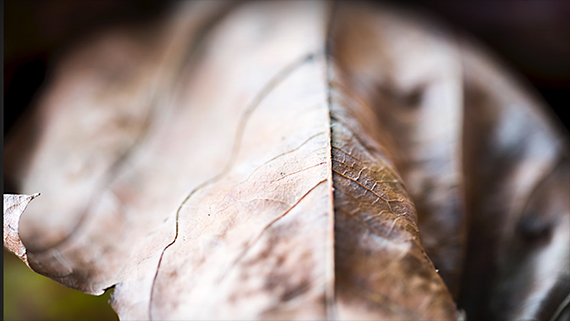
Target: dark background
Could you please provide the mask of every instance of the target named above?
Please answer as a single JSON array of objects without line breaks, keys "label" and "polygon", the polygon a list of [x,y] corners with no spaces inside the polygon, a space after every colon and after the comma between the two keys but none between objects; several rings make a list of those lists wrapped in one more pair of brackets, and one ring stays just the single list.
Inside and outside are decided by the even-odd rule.
[{"label": "dark background", "polygon": [[[524,0],[480,1],[427,0],[423,1],[404,1],[406,5],[419,6],[437,16],[452,28],[465,32],[485,45],[501,58],[523,82],[537,89],[537,93],[551,106],[551,116],[558,119],[568,130],[569,118],[564,112],[570,105],[570,0]],[[25,117],[33,108],[35,102],[59,55],[75,42],[96,30],[120,23],[150,19],[161,13],[168,4],[164,1],[142,0],[4,0],[4,138],[9,138],[10,131],[19,118]],[[112,320],[117,318],[106,303],[108,296],[96,298],[66,288],[30,271],[12,255],[4,253],[4,319],[74,320],[79,319]],[[5,185],[6,192],[15,192]]]},{"label": "dark background", "polygon": [[[400,3],[422,7],[438,16],[453,28],[467,32],[487,46],[504,60],[518,74],[536,88],[565,126],[569,129],[569,117],[563,114],[570,104],[570,1],[562,0],[482,0],[478,1],[427,0],[423,1],[396,1]],[[8,134],[16,119],[32,106],[44,80],[57,60],[58,54],[83,36],[99,28],[127,21],[147,19],[160,13],[168,3],[164,1],[138,0],[44,0],[5,0],[4,8],[4,135]]]}]

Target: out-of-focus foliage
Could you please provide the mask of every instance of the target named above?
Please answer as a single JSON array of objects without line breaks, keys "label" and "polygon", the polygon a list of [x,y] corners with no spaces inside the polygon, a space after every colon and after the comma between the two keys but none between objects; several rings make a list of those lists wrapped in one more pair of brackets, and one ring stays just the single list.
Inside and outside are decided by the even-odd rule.
[{"label": "out-of-focus foliage", "polygon": [[107,302],[110,297],[110,290],[101,296],[91,296],[76,290],[70,289],[32,271],[20,260],[4,249],[4,311],[3,320],[55,320],[59,321],[68,320],[92,320],[96,321],[117,320],[117,316]]}]

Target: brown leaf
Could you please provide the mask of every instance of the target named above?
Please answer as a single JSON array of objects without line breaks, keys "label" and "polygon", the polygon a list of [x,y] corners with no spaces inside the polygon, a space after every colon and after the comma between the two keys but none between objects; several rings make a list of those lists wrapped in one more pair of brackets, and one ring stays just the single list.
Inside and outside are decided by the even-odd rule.
[{"label": "brown leaf", "polygon": [[541,110],[542,105],[530,94],[514,84],[513,80],[499,65],[485,57],[480,49],[464,42],[460,46],[465,83],[464,132],[464,162],[466,202],[469,213],[468,240],[462,289],[459,301],[476,319],[517,320],[535,319],[544,320],[564,320],[565,316],[555,319],[556,311],[568,305],[570,290],[570,201],[570,174],[568,134],[560,131]]},{"label": "brown leaf", "polygon": [[[557,132],[542,113],[540,104],[530,97],[491,60],[436,22],[391,7],[362,4],[307,2],[179,3],[170,15],[143,28],[123,27],[88,41],[63,60],[38,108],[34,138],[30,128],[17,134],[6,147],[7,173],[21,184],[22,191],[45,190],[39,205],[22,217],[21,232],[31,268],[63,284],[96,295],[114,286],[112,305],[123,319],[330,319],[455,320],[463,317],[456,303],[474,320],[549,319],[561,314],[570,285],[568,273],[569,204],[567,137]],[[21,142],[36,140],[26,151]]]},{"label": "brown leaf", "polygon": [[38,192],[37,194],[28,195],[4,194],[4,246],[10,251],[16,255],[25,263],[29,266],[25,247],[20,238],[19,233],[19,225],[21,216],[26,209],[28,205],[32,200],[40,195]]}]

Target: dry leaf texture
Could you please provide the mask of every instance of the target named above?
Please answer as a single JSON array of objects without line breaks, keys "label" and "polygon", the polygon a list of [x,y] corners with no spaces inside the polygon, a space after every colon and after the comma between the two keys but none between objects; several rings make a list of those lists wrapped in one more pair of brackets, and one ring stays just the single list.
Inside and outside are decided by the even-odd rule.
[{"label": "dry leaf texture", "polygon": [[22,261],[28,265],[28,262],[26,253],[26,249],[21,240],[18,232],[19,230],[19,224],[21,216],[31,201],[35,198],[39,196],[39,192],[35,194],[30,195],[4,194],[4,228],[3,232],[4,238],[4,246],[10,251],[19,257]]},{"label": "dry leaf texture", "polygon": [[310,319],[455,320],[463,317],[462,308],[472,320],[553,320],[567,316],[570,287],[570,226],[568,140],[542,111],[544,107],[483,52],[436,22],[396,8],[359,3],[293,2],[179,2],[169,15],[149,26],[121,27],[89,40],[62,60],[34,114],[9,141],[5,151],[6,173],[20,184],[22,193],[40,191],[44,194],[25,213],[19,230],[32,269],[65,285],[96,295],[114,286],[112,305],[122,319]]}]

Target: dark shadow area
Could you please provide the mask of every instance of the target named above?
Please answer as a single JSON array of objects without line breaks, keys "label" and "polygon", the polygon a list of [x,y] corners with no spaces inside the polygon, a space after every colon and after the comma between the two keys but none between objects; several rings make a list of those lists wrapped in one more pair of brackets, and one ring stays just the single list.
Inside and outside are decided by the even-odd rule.
[{"label": "dark shadow area", "polygon": [[[508,0],[502,1],[479,1],[410,0],[396,2],[422,7],[458,30],[466,32],[487,46],[538,91],[564,125],[569,128],[569,117],[563,112],[570,104],[570,26],[570,2],[557,0],[531,1]],[[142,21],[156,17],[168,6],[167,2],[145,0],[141,1],[128,0],[122,1],[76,1],[54,0],[41,1],[25,0],[7,0],[4,4],[5,17],[4,80],[4,136],[8,135],[17,119],[33,105],[33,99],[38,93],[42,84],[60,53],[71,44],[97,29],[118,23],[133,21]]]},{"label": "dark shadow area", "polygon": [[570,129],[570,117],[564,112],[570,105],[570,18],[570,2],[557,0],[531,1],[508,0],[494,1],[488,0],[472,1],[424,0],[409,0],[402,3],[424,8],[445,22],[449,26],[472,37],[486,47],[493,54],[497,56],[518,76],[528,85],[535,88],[540,95],[567,129]]},{"label": "dark shadow area", "polygon": [[27,113],[34,105],[34,99],[40,92],[43,82],[49,78],[51,69],[56,63],[58,56],[68,48],[78,41],[97,30],[117,24],[144,21],[158,17],[167,7],[167,1],[133,0],[116,1],[112,0],[92,1],[88,0],[78,1],[56,0],[37,1],[33,0],[5,0],[4,6],[4,137],[8,135],[18,119]]}]

